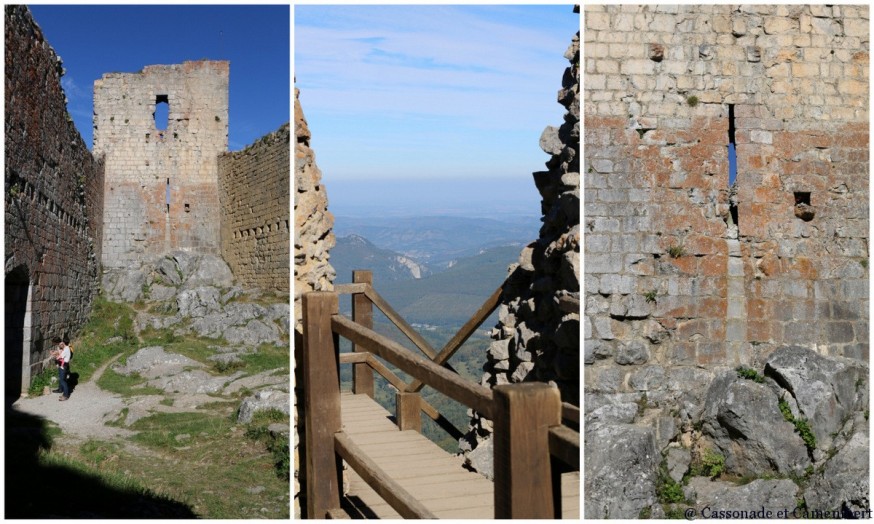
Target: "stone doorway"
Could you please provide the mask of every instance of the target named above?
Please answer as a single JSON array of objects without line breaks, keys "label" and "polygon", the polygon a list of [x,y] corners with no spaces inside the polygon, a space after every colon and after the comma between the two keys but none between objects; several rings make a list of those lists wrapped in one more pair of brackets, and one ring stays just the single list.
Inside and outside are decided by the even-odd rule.
[{"label": "stone doorway", "polygon": [[28,390],[30,381],[31,314],[31,293],[32,287],[27,269],[23,266],[19,266],[5,276],[5,389],[6,406],[10,405]]}]

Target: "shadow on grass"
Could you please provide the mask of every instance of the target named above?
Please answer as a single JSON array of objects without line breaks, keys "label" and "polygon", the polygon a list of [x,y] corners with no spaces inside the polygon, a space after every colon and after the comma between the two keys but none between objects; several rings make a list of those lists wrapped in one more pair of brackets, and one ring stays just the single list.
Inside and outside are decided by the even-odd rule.
[{"label": "shadow on grass", "polygon": [[119,477],[116,482],[124,487],[114,486],[102,478],[87,471],[87,467],[78,468],[76,463],[62,459],[50,459],[43,453],[51,448],[52,438],[44,419],[7,407],[5,425],[5,518],[146,518],[151,519],[196,518],[191,508],[187,505],[153,493]]}]

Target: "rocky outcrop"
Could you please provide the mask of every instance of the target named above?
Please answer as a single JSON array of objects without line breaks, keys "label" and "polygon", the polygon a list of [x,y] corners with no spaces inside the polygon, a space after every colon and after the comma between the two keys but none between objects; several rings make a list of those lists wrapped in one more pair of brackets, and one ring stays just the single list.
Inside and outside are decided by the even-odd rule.
[{"label": "rocky outcrop", "polygon": [[282,295],[272,304],[259,304],[251,301],[265,298],[259,289],[244,289],[234,285],[233,275],[227,265],[217,256],[177,251],[147,263],[122,270],[108,270],[103,277],[104,291],[110,300],[126,302],[144,302],[149,304],[148,310],[138,312],[134,325],[138,332],[149,327],[159,329],[173,327],[177,334],[192,333],[205,338],[223,339],[232,345],[254,348],[263,343],[269,343],[280,346],[288,343],[290,309],[287,303],[280,302]]},{"label": "rocky outcrop", "polygon": [[[549,170],[533,173],[534,182],[542,198],[543,225],[536,240],[522,250],[518,263],[509,268],[509,275],[503,290],[503,301],[499,309],[499,322],[490,334],[494,340],[489,348],[481,383],[490,386],[527,381],[541,381],[558,384],[564,402],[579,404],[580,267],[580,192],[579,157],[580,130],[579,37],[577,32],[564,56],[570,63],[563,76],[558,102],[567,109],[561,127],[547,126],[540,140],[541,148],[552,157],[545,165]],[[468,464],[476,467],[468,453],[482,440],[487,438],[492,429],[490,421],[474,416],[469,433],[459,444],[468,457]]]},{"label": "rocky outcrop", "polygon": [[[327,191],[321,183],[321,173],[315,162],[315,154],[309,146],[310,132],[299,101],[299,90],[295,89],[295,138],[294,207],[294,247],[295,303],[299,305],[300,296],[309,291],[331,291],[335,273],[329,262],[329,250],[336,244],[333,232],[333,217],[327,208]],[[301,317],[300,308],[295,307],[295,325],[298,330]]]},{"label": "rocky outcrop", "polygon": [[[299,101],[299,91],[295,88],[295,138],[294,201],[294,251],[295,349],[295,362],[299,361],[299,352],[302,347],[301,303],[300,298],[302,294],[311,291],[332,291],[335,272],[329,262],[329,250],[336,244],[333,232],[333,217],[327,208],[327,192],[321,182],[321,173],[315,162],[315,154],[309,145],[310,132]],[[304,419],[296,405],[294,426],[296,434],[294,440],[295,477],[294,482],[294,516],[300,518],[302,504],[300,500],[301,488],[299,481],[305,478],[299,453],[301,437],[305,432],[301,425]],[[299,378],[295,384],[303,384]],[[303,392],[298,390],[296,398]]]}]

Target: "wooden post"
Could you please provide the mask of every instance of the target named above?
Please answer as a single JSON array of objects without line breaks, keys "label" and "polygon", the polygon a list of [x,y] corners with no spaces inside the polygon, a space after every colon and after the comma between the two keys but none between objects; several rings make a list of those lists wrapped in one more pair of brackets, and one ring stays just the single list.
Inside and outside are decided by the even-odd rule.
[{"label": "wooden post", "polygon": [[494,418],[494,476],[495,518],[537,518],[554,519],[555,515],[548,435],[550,426],[561,425],[561,401],[558,389],[543,383],[503,384],[494,388],[495,409]]},{"label": "wooden post", "polygon": [[397,424],[400,431],[411,430],[421,433],[421,404],[420,393],[410,393],[401,391],[396,394],[396,412]]},{"label": "wooden post", "polygon": [[340,499],[342,476],[342,462],[334,452],[334,435],[341,430],[339,367],[338,356],[338,338],[331,330],[331,316],[338,313],[338,298],[335,293],[321,292],[305,293],[302,298],[303,338],[302,367],[303,371],[305,419],[307,518],[324,519],[331,510],[340,508]]},{"label": "wooden post", "polygon": [[[374,399],[374,381],[373,370],[366,364],[353,364],[353,393],[358,394],[365,394]],[[352,315],[353,321],[369,329],[373,329],[372,301],[362,293],[352,294]],[[368,285],[372,285],[373,279],[371,270],[354,270],[352,278],[353,283],[363,283]],[[359,351],[357,347],[354,343],[351,348],[353,352]]]}]

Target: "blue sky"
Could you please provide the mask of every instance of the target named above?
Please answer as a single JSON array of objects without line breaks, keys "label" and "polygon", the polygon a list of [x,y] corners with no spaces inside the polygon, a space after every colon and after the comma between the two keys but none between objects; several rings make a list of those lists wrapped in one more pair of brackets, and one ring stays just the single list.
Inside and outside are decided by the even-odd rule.
[{"label": "blue sky", "polygon": [[290,120],[290,19],[288,6],[174,6],[170,5],[128,6],[93,5],[88,6],[56,5],[31,5],[30,9],[48,41],[62,58],[66,72],[61,81],[68,99],[68,109],[89,149],[92,145],[93,82],[107,72],[137,72],[147,65],[181,63],[186,60],[212,59],[230,61],[230,85],[229,150],[239,150]]},{"label": "blue sky", "polygon": [[539,137],[546,125],[561,125],[564,108],[555,101],[568,60],[563,55],[580,24],[579,15],[573,13],[571,5],[402,6],[396,5],[364,6],[299,5],[294,7],[294,67],[301,103],[313,135],[312,145],[329,192],[339,181],[387,181],[379,187],[390,187],[390,180],[447,179],[458,188],[458,179],[489,178],[507,180],[506,187],[494,186],[495,194],[482,196],[484,200],[522,191],[531,195],[528,206],[539,215],[539,198],[530,174],[543,168],[549,157],[538,148]]}]

